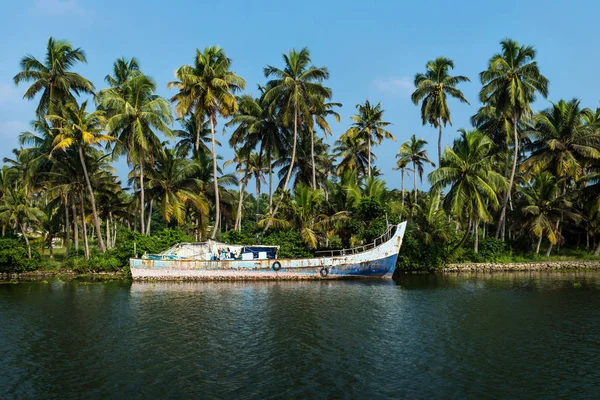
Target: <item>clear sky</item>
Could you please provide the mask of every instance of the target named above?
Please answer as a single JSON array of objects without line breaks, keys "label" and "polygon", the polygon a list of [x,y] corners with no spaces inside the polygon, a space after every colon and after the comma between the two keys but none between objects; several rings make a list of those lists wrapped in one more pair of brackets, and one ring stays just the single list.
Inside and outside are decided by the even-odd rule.
[{"label": "clear sky", "polygon": [[[600,80],[596,77],[600,60],[597,21],[600,5],[597,1],[449,1],[407,2],[390,0],[365,2],[310,0],[300,2],[236,0],[226,2],[136,0],[0,0],[2,15],[0,53],[0,157],[6,157],[17,144],[17,135],[27,129],[37,102],[22,100],[26,85],[15,87],[11,78],[19,71],[19,59],[29,53],[43,60],[45,46],[49,36],[67,40],[86,51],[89,64],[77,66],[76,70],[101,89],[116,57],[138,57],[143,71],[157,81],[160,94],[169,98],[173,93],[166,89],[166,83],[172,80],[176,67],[192,62],[195,49],[219,44],[233,61],[232,69],[247,81],[248,92],[257,94],[256,85],[265,81],[262,71],[266,64],[282,66],[281,54],[293,48],[309,47],[315,65],[328,67],[331,77],[327,84],[333,89],[333,101],[343,103],[341,124],[332,123],[335,138],[347,129],[356,104],[368,99],[372,102],[380,102],[385,110],[385,119],[393,123],[390,130],[399,140],[395,143],[389,141],[374,150],[378,158],[376,163],[382,170],[390,188],[399,187],[399,173],[392,171],[399,145],[413,133],[429,141],[428,149],[431,160],[436,160],[437,131],[429,126],[422,126],[418,108],[409,100],[414,74],[423,71],[426,62],[441,55],[455,61],[454,75],[467,75],[473,82],[460,85],[471,106],[450,101],[453,125],[445,129],[444,144],[451,144],[457,129],[470,127],[469,118],[478,109],[479,73],[493,54],[499,51],[499,41],[506,37],[537,47],[540,70],[550,81],[550,101],[579,97],[585,107],[600,107]],[[126,164],[122,161],[117,164],[120,176],[126,176]],[[535,108],[547,107],[548,101],[540,99]],[[220,150],[225,157],[230,159],[231,150]]]}]

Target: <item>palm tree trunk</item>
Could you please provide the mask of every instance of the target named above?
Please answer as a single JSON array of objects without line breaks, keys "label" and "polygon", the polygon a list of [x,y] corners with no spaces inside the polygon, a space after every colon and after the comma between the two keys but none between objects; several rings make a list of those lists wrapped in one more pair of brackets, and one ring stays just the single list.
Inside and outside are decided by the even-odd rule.
[{"label": "palm tree trunk", "polygon": [[111,231],[109,218],[107,215],[105,223],[106,237],[106,242],[107,248],[110,248],[111,246],[111,237],[110,235]]},{"label": "palm tree trunk", "polygon": [[[296,155],[297,137],[298,113],[295,109],[294,122],[294,129],[293,142],[292,155],[290,164],[289,169],[286,175],[286,177],[279,202],[277,204],[271,215],[271,219],[275,216],[282,202],[284,197],[284,193],[287,189],[291,176],[293,169],[295,159]],[[263,232],[266,232],[269,228],[271,224],[271,220],[269,220]]]},{"label": "palm tree trunk", "polygon": [[414,186],[414,191],[415,205],[417,202],[417,182],[416,163],[413,159],[413,166],[414,172],[413,170]]},{"label": "palm tree trunk", "polygon": [[95,196],[90,182],[89,177],[86,166],[83,153],[82,146],[78,146],[79,155],[87,185],[90,196],[91,207],[94,220],[94,224],[99,245],[102,252],[106,254],[106,247],[100,231],[100,224],[96,209]]},{"label": "palm tree trunk", "polygon": [[401,201],[402,209],[404,206],[404,196],[405,198],[404,191],[404,168],[402,168],[401,171]]},{"label": "palm tree trunk", "polygon": [[68,198],[69,198],[68,193],[65,198],[65,252],[67,258],[68,258],[70,254],[70,231],[71,227],[70,226],[69,209]]},{"label": "palm tree trunk", "polygon": [[[506,216],[506,211],[508,203],[514,182],[518,160],[519,144],[518,132],[517,127],[517,119],[513,117],[513,139],[515,144],[514,149],[513,161],[512,168],[506,195],[505,195],[497,229],[496,234],[496,239],[500,238],[500,232],[502,232],[504,228]],[[504,236],[503,234],[502,240],[504,240]]]},{"label": "palm tree trunk", "polygon": [[145,196],[144,187],[144,167],[143,154],[140,158],[140,224],[141,224],[140,228],[140,232],[143,236],[145,233],[145,203],[144,194]]},{"label": "palm tree trunk", "polygon": [[311,133],[311,150],[312,170],[312,189],[316,191],[316,170],[315,161],[314,140],[314,134],[311,129],[310,135]]},{"label": "palm tree trunk", "polygon": [[540,234],[540,238],[539,236],[536,248],[536,254],[539,254],[540,249],[543,237],[543,234]]},{"label": "palm tree trunk", "polygon": [[150,235],[151,224],[151,220],[153,209],[153,199],[151,199],[150,202],[149,208],[149,212],[146,227],[146,235]]},{"label": "palm tree trunk", "polygon": [[478,253],[478,249],[479,241],[478,232],[479,224],[478,220],[476,220],[474,226],[474,253]]},{"label": "palm tree trunk", "polygon": [[243,177],[240,181],[239,196],[238,205],[234,230],[239,231],[241,231],[241,223],[243,206],[244,188],[244,180]]},{"label": "palm tree trunk", "polygon": [[273,180],[272,171],[272,163],[271,152],[269,152],[268,162],[269,164],[269,214],[271,214],[273,210],[272,203],[273,197],[272,184]]},{"label": "palm tree trunk", "polygon": [[220,221],[220,200],[218,183],[217,156],[216,152],[215,133],[215,115],[210,115],[211,128],[212,150],[213,170],[213,174],[215,197],[215,221],[211,239],[215,239],[217,233],[219,229]]},{"label": "palm tree trunk", "polygon": [[[260,180],[260,175],[255,176],[256,180],[256,219],[257,223],[259,219],[260,207],[260,195],[261,191]],[[259,175],[260,173],[260,171],[259,170]]]},{"label": "palm tree trunk", "polygon": [[202,126],[202,121],[199,120],[199,118],[197,118],[196,125],[197,125],[195,143],[195,150],[196,154],[194,155],[198,155],[199,151],[199,147],[201,134]]},{"label": "palm tree trunk", "polygon": [[4,223],[2,226],[2,237],[5,237],[6,230],[6,226]]},{"label": "palm tree trunk", "polygon": [[[561,219],[557,220],[555,228],[553,229],[554,231],[555,237],[557,233],[558,233],[560,224],[560,220]],[[550,241],[550,244],[546,252],[546,257],[550,256],[553,246],[553,245]],[[558,238],[557,239],[558,241]]]},{"label": "palm tree trunk", "polygon": [[32,255],[30,243],[27,237],[25,228],[23,227],[25,226],[20,223],[18,223],[18,225],[20,229],[27,246],[28,254],[28,258],[31,259],[32,257]]},{"label": "palm tree trunk", "polygon": [[371,142],[370,131],[367,140],[368,138],[368,176],[371,177]]},{"label": "palm tree trunk", "polygon": [[85,216],[85,211],[83,197],[83,193],[80,193],[80,205],[81,211],[82,229],[84,240],[85,259],[89,259],[90,257],[89,246],[88,241],[87,230],[87,226]]},{"label": "palm tree trunk", "polygon": [[441,166],[441,156],[442,148],[441,150],[442,132],[442,121],[441,116],[438,121],[439,132],[438,139],[438,167]]},{"label": "palm tree trunk", "polygon": [[77,218],[76,206],[75,199],[75,195],[71,196],[71,202],[73,218],[73,232],[76,256],[80,255],[79,254],[79,242]]},{"label": "palm tree trunk", "polygon": [[600,255],[600,241],[599,241],[597,246],[594,252],[595,257],[596,256]]}]

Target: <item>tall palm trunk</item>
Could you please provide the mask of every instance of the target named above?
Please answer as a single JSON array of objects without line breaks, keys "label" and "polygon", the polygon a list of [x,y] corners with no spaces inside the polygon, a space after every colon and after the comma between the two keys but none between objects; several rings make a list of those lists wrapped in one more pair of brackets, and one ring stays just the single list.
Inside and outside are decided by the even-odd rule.
[{"label": "tall palm trunk", "polygon": [[80,159],[82,165],[87,186],[90,196],[90,201],[92,210],[92,214],[94,219],[94,224],[99,245],[102,252],[106,254],[106,247],[100,231],[100,224],[98,216],[96,209],[95,196],[90,182],[88,173],[84,158],[82,146],[78,146],[78,148]]},{"label": "tall palm trunk", "polygon": [[84,206],[83,193],[80,193],[80,206],[82,225],[82,229],[84,240],[85,259],[89,259],[90,258],[90,254],[88,240],[87,231],[87,227],[85,215],[85,210]]},{"label": "tall palm trunk", "polygon": [[28,238],[27,237],[26,231],[24,225],[20,223],[18,223],[18,225],[20,229],[24,239],[25,240],[28,252],[28,258],[31,259],[32,257],[32,255],[30,243]]},{"label": "tall palm trunk", "polygon": [[151,224],[151,220],[153,209],[153,199],[151,199],[150,202],[149,206],[149,210],[147,222],[146,227],[146,235],[150,235]]},{"label": "tall palm trunk", "polygon": [[[553,230],[555,235],[558,233],[560,224],[560,220],[561,219],[557,220],[556,224]],[[553,246],[553,245],[550,241],[550,244],[545,254],[547,257],[550,256]]]},{"label": "tall palm trunk", "polygon": [[438,123],[439,130],[438,141],[438,166],[441,166],[441,156],[442,150],[441,151],[442,132],[442,120],[443,119],[439,118]]},{"label": "tall palm trunk", "polygon": [[[594,252],[595,257],[596,256],[600,255],[600,241],[599,241],[597,246]],[[595,240],[595,237],[594,238]]]},{"label": "tall palm trunk", "polygon": [[[496,239],[500,238],[500,233],[504,231],[505,222],[506,216],[506,211],[509,200],[511,196],[511,192],[513,187],[517,164],[518,163],[519,143],[518,133],[517,126],[518,119],[513,117],[513,137],[515,145],[514,148],[513,161],[512,168],[506,195],[505,195],[497,229],[496,234]],[[502,236],[502,240],[504,240],[504,233]]]},{"label": "tall palm trunk", "polygon": [[240,181],[239,188],[239,196],[238,205],[234,230],[239,231],[241,231],[241,223],[243,206],[244,188],[244,181],[243,177]]},{"label": "tall palm trunk", "polygon": [[75,252],[78,257],[79,254],[79,242],[77,218],[76,205],[75,201],[75,197],[73,194],[71,197],[71,203],[73,219],[73,233],[75,248]]},{"label": "tall palm trunk", "polygon": [[198,117],[197,119],[196,124],[197,125],[195,143],[195,150],[197,156],[199,152],[200,139],[201,135],[202,124]]},{"label": "tall palm trunk", "polygon": [[255,176],[256,180],[256,221],[260,220],[259,219],[260,207],[260,195],[261,191],[260,180],[260,172],[259,170],[259,174]]},{"label": "tall palm trunk", "polygon": [[403,168],[401,168],[401,203],[403,208],[404,206],[404,197],[405,199],[404,190],[404,175],[405,169]]},{"label": "tall palm trunk", "polygon": [[269,214],[271,214],[273,210],[273,197],[272,184],[273,180],[272,165],[272,161],[271,152],[269,152],[268,160],[269,166]]},{"label": "tall palm trunk", "polygon": [[[297,135],[298,113],[295,109],[294,120],[294,129],[293,142],[292,155],[290,164],[289,169],[286,175],[286,177],[279,202],[277,204],[271,215],[271,218],[275,216],[282,202],[284,197],[284,193],[287,189],[291,176],[293,168],[296,155],[297,139]],[[271,220],[269,220],[263,232],[266,232],[269,228],[271,224]]]},{"label": "tall palm trunk", "polygon": [[213,176],[215,196],[215,221],[211,239],[215,239],[217,233],[219,229],[220,221],[220,200],[218,183],[217,156],[216,152],[215,133],[215,114],[210,115],[211,131],[212,149],[213,171]]},{"label": "tall palm trunk", "polygon": [[414,172],[413,170],[414,186],[414,193],[415,205],[417,202],[417,174],[416,163],[413,159],[413,166]]},{"label": "tall palm trunk", "polygon": [[111,246],[111,239],[110,232],[111,234],[110,222],[108,217],[107,215],[105,223],[106,237],[106,242],[107,248],[110,248]]},{"label": "tall palm trunk", "polygon": [[539,254],[542,241],[543,237],[543,234],[540,234],[540,238],[539,236],[536,248],[536,254]]},{"label": "tall palm trunk", "polygon": [[143,236],[145,233],[145,201],[144,194],[145,196],[144,187],[144,167],[143,154],[140,158],[140,224],[141,224],[140,228],[140,232]]},{"label": "tall palm trunk", "polygon": [[368,177],[371,177],[371,140],[370,131],[367,139],[368,145]]},{"label": "tall palm trunk", "polygon": [[312,172],[312,189],[316,191],[316,170],[315,161],[314,140],[314,131],[313,133],[311,128],[310,132],[311,138],[311,152]]},{"label": "tall palm trunk", "polygon": [[69,257],[70,253],[70,225],[69,210],[68,197],[69,199],[68,193],[65,197],[65,204],[64,202],[65,208],[65,251],[66,257]]},{"label": "tall palm trunk", "polygon": [[479,240],[478,233],[479,222],[476,218],[474,225],[474,253],[478,253]]}]

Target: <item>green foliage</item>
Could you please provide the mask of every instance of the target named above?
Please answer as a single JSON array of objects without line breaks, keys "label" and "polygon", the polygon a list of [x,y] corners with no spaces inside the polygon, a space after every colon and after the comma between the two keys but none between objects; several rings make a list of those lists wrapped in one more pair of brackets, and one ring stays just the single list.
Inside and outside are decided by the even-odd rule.
[{"label": "green foliage", "polygon": [[193,239],[185,234],[180,228],[175,229],[166,229],[156,232],[151,236],[146,236],[136,232],[127,230],[120,232],[119,241],[116,248],[111,250],[109,254],[117,259],[121,267],[125,266],[129,264],[129,258],[134,257],[134,243],[139,257],[145,253],[152,254],[159,253],[180,242],[191,242]]},{"label": "green foliage", "polygon": [[220,235],[218,239],[223,242],[231,244],[254,244],[256,240],[246,231],[242,231],[230,230]]},{"label": "green foliage", "polygon": [[123,265],[117,257],[113,255],[94,255],[88,260],[82,257],[75,257],[68,259],[64,266],[79,274],[93,272],[114,272],[119,270]]},{"label": "green foliage", "polygon": [[426,244],[422,239],[423,235],[414,224],[410,223],[407,227],[403,241],[401,250],[398,257],[397,268],[401,271],[431,271],[441,267],[446,263],[449,252],[445,243],[432,243]]},{"label": "green foliage", "polygon": [[11,272],[17,273],[21,272],[32,271],[36,269],[40,266],[41,260],[39,253],[36,251],[32,251],[32,259],[29,260],[26,245],[21,241],[16,239],[2,238],[0,241],[0,273]]},{"label": "green foliage", "polygon": [[280,246],[278,254],[278,258],[300,258],[313,256],[307,248],[298,231],[292,230],[271,230],[262,240],[261,244],[268,245],[275,245]]}]

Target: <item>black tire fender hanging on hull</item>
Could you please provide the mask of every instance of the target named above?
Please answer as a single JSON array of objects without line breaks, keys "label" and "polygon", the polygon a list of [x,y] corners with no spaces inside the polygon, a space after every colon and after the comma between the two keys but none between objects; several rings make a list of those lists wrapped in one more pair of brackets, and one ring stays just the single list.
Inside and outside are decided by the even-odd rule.
[{"label": "black tire fender hanging on hull", "polygon": [[276,272],[280,270],[281,268],[281,263],[277,261],[275,261],[272,265],[272,269]]}]

